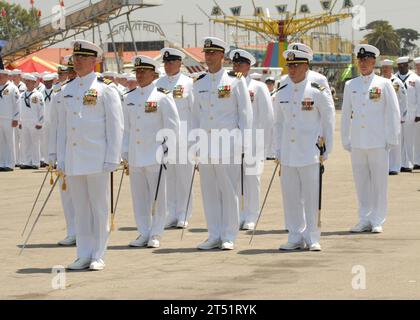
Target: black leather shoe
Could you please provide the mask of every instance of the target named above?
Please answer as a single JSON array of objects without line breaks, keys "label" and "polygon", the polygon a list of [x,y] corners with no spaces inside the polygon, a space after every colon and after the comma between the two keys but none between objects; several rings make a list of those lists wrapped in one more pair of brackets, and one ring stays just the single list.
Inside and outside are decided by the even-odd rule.
[{"label": "black leather shoe", "polygon": [[13,168],[5,167],[7,168],[1,168],[4,170],[1,170],[7,172],[14,171],[14,169]]},{"label": "black leather shoe", "polygon": [[413,170],[420,170],[420,165],[415,164],[413,168]]},{"label": "black leather shoe", "polygon": [[401,170],[401,172],[412,172],[413,169],[409,168],[406,168],[402,167]]},{"label": "black leather shoe", "polygon": [[390,175],[398,175],[398,172],[394,171],[390,171],[389,174]]},{"label": "black leather shoe", "polygon": [[0,172],[6,171],[5,170],[5,168],[1,167],[0,168]]},{"label": "black leather shoe", "polygon": [[32,169],[32,166],[26,165],[22,165],[19,167],[23,170]]}]

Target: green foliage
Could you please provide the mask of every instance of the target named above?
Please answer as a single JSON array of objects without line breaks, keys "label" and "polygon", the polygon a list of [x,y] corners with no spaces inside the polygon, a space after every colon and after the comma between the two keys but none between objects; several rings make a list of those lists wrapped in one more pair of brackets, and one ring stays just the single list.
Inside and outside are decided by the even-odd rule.
[{"label": "green foliage", "polygon": [[371,31],[365,36],[365,40],[370,44],[378,48],[381,52],[381,54],[394,56],[399,55],[400,51],[400,37],[394,28],[390,25],[388,21],[380,20],[371,22],[367,25],[366,29]]},{"label": "green foliage", "polygon": [[40,19],[37,15],[38,9],[34,8],[27,10],[22,7],[22,6],[14,4],[10,4],[4,0],[0,0],[0,13],[3,7],[7,13],[6,17],[0,16],[0,39],[9,40],[15,38],[21,34],[39,26]]},{"label": "green foliage", "polygon": [[407,28],[401,28],[396,30],[396,31],[400,38],[401,55],[408,55],[411,51],[417,47],[417,45],[411,41],[416,41],[420,39],[420,34],[416,30]]}]

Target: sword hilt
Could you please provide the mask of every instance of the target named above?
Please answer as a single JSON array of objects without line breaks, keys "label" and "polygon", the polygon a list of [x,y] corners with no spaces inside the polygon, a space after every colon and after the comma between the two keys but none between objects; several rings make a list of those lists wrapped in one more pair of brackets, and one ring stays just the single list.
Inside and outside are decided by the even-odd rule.
[{"label": "sword hilt", "polygon": [[114,231],[115,229],[114,214],[111,216],[111,231]]},{"label": "sword hilt", "polygon": [[53,185],[54,181],[53,176],[53,167],[51,162],[48,167],[48,171],[50,172],[50,185]]}]

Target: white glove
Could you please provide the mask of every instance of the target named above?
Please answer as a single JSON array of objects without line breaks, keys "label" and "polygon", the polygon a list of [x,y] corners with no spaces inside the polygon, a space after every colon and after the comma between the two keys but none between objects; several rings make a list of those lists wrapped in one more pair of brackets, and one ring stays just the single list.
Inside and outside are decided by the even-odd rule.
[{"label": "white glove", "polygon": [[54,154],[49,154],[48,157],[48,163],[52,163],[54,165],[57,161],[57,156],[54,152]]},{"label": "white glove", "polygon": [[123,152],[122,154],[122,158],[124,161],[128,161],[128,152]]},{"label": "white glove", "polygon": [[343,147],[346,151],[351,152],[351,145],[349,144],[345,144],[347,145],[343,145]]},{"label": "white glove", "polygon": [[395,148],[395,145],[387,143],[386,144],[385,149],[386,151],[390,151],[394,146]]},{"label": "white glove", "polygon": [[65,162],[63,161],[59,161],[57,165],[57,170],[60,171],[65,172]]},{"label": "white glove", "polygon": [[112,172],[116,170],[118,168],[119,164],[111,163],[106,163],[108,162],[104,163],[104,167],[103,168],[104,172]]}]

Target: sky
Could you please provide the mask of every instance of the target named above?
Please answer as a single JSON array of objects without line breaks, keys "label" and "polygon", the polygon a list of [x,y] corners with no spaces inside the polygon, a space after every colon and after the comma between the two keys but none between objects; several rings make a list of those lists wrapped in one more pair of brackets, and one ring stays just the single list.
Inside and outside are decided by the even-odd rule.
[{"label": "sky", "polygon": [[[198,42],[204,37],[210,35],[224,38],[224,25],[211,25],[210,31],[208,17],[198,9],[198,5],[209,15],[216,1],[223,11],[230,15],[230,7],[242,6],[241,16],[249,16],[253,14],[253,0],[161,0],[162,6],[138,10],[133,13],[131,20],[145,20],[154,22],[160,25],[169,41],[181,44],[181,24],[177,23],[183,15],[186,21],[190,23],[203,23],[197,27]],[[380,19],[387,20],[396,28],[411,28],[420,31],[420,20],[418,16],[420,9],[420,1],[414,0],[385,1],[381,0],[352,0],[354,5],[362,5],[365,10],[367,23]],[[294,10],[296,0],[254,0],[256,7],[264,7],[264,12],[269,11],[271,18],[279,18],[275,5],[287,4],[290,11]],[[352,25],[350,19],[330,26],[330,31],[338,33],[351,41],[352,35]],[[56,0],[35,0],[35,6],[41,9],[44,22],[51,14],[51,8],[60,2]],[[311,14],[318,14],[323,12],[319,0],[297,0],[298,5],[307,4],[311,10]],[[185,47],[194,46],[194,25],[185,25]],[[67,10],[71,11],[78,7],[87,5],[89,0],[64,0]],[[30,0],[9,0],[10,3],[17,3],[29,9]],[[366,32],[357,30],[353,32],[354,41],[358,42]],[[333,13],[339,12],[344,0],[338,0]],[[150,40],[148,35],[144,35],[140,40]],[[116,24],[126,19],[118,20],[114,20]],[[107,27],[103,26],[101,30],[106,31]],[[86,38],[93,37],[87,33]],[[234,33],[232,28],[228,33]],[[97,2],[100,0],[94,0],[91,2]],[[232,37],[227,40],[232,41]]]}]

